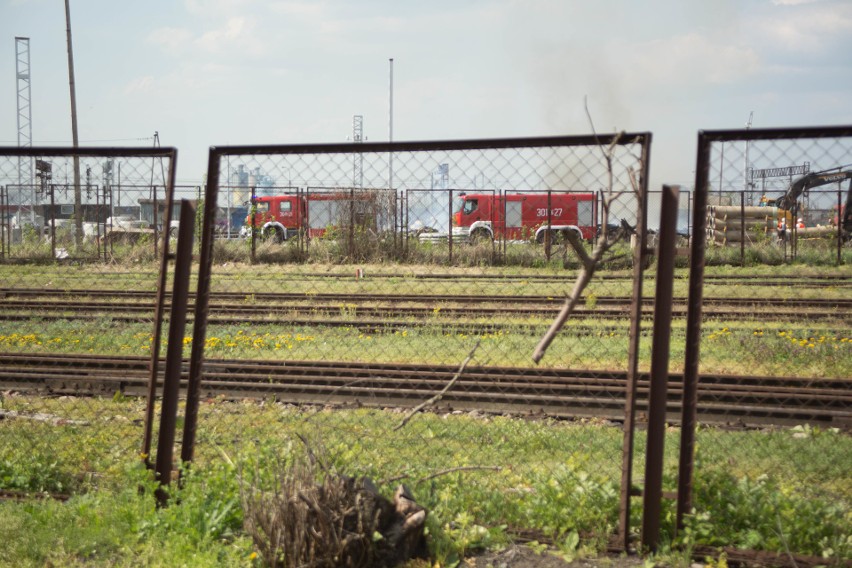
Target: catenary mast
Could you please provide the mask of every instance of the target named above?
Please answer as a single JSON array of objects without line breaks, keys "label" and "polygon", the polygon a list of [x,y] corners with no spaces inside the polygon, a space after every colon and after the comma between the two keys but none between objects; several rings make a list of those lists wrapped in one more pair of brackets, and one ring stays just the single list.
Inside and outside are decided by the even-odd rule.
[{"label": "catenary mast", "polygon": [[[17,105],[17,143],[19,147],[32,147],[32,123],[30,57],[30,39],[26,37],[15,37],[16,57]],[[18,179],[19,193],[22,186],[33,186],[32,158],[21,156],[18,161]]]}]

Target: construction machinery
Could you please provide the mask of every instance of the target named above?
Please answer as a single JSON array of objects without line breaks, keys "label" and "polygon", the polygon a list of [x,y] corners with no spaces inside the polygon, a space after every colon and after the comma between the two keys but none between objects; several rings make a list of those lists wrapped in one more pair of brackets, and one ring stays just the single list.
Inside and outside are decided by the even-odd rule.
[{"label": "construction machinery", "polygon": [[788,226],[792,226],[792,222],[797,214],[799,197],[808,189],[833,183],[838,183],[849,180],[849,184],[845,203],[834,220],[845,239],[852,237],[852,169],[831,168],[833,169],[816,172],[811,172],[800,177],[791,183],[785,194],[775,200],[774,204],[779,210],[778,215],[785,218]]}]

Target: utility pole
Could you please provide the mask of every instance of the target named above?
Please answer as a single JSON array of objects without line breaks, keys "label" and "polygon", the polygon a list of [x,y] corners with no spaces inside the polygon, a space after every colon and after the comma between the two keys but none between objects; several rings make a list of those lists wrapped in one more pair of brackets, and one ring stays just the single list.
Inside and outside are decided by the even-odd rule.
[{"label": "utility pole", "polygon": [[[389,142],[393,142],[393,58],[389,58]],[[393,152],[389,152],[389,189],[393,189]]]},{"label": "utility pole", "polygon": [[80,169],[79,156],[76,152],[78,145],[78,137],[75,84],[70,13],[70,0],[65,0],[65,5],[67,32],[67,44],[69,75],[71,110],[72,134],[72,141],[75,152],[73,159],[74,165],[74,200],[75,242],[78,249],[81,247],[83,239],[82,212],[82,205],[80,181]]},{"label": "utility pole", "polygon": [[[744,191],[747,192],[749,200],[749,205],[753,205],[753,197],[750,186],[749,179],[749,142],[747,139],[745,145],[744,168]],[[748,120],[745,127],[747,131],[752,127],[753,111],[751,111]]]},{"label": "utility pole", "polygon": [[[356,187],[363,187],[363,154],[359,152],[355,154],[353,177],[353,185]],[[353,143],[358,144],[363,143],[363,115],[353,115]]]}]

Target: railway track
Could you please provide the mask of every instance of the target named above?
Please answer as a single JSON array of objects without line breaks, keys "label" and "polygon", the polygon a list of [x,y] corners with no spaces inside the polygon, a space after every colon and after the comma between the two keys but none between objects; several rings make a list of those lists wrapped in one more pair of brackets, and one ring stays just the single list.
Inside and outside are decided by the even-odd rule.
[{"label": "railway track", "polygon": [[[452,295],[370,294],[234,293],[218,292],[210,297],[210,320],[223,320],[229,323],[260,322],[274,313],[278,323],[305,323],[305,317],[315,324],[318,317],[352,318],[356,315],[361,322],[365,317],[381,319],[401,318],[416,319],[442,317],[469,319],[503,317],[552,319],[561,307],[563,298],[539,295]],[[35,316],[71,319],[86,319],[98,314],[108,314],[115,319],[133,321],[153,313],[153,293],[139,291],[1,289],[0,294],[0,319],[22,319]],[[736,298],[711,297],[703,299],[703,314],[706,319],[750,316],[765,321],[852,319],[852,299],[799,299],[779,300],[764,298]],[[593,306],[580,304],[575,311],[578,317],[591,317],[605,319],[619,319],[629,316],[630,298],[604,296],[595,298]],[[685,317],[687,310],[684,299],[678,299],[672,308],[674,317]],[[643,315],[653,315],[653,298],[643,300]]]},{"label": "railway track", "polygon": [[[295,361],[206,360],[202,388],[202,397],[260,398],[298,404],[385,407],[412,407],[439,392],[456,373],[456,367],[431,365]],[[566,418],[599,418],[617,421],[623,419],[626,373],[607,371],[490,367],[469,367],[435,408],[439,410],[478,410],[483,412]],[[852,428],[852,382],[846,380],[702,375],[699,386],[699,420],[703,423],[745,427],[774,425],[789,426],[803,423]],[[42,395],[111,396],[117,391],[129,396],[146,396],[149,360],[135,357],[45,356],[0,354],[0,390],[27,391]],[[679,423],[682,376],[672,375],[669,385],[669,422]],[[640,376],[638,412],[647,411],[648,376]]]},{"label": "railway track", "polygon": [[[734,283],[745,286],[791,287],[798,288],[804,287],[815,288],[852,288],[852,279],[842,275],[803,275],[786,277],[751,274],[743,275],[704,275],[705,284],[728,285]],[[572,283],[576,275],[570,271],[563,274],[526,274],[522,273],[510,274],[419,273],[375,273],[370,272],[368,276],[370,280],[435,280],[445,282],[472,281],[525,282],[533,283],[544,282],[559,282]],[[289,281],[312,281],[334,279],[351,279],[351,273],[319,273],[301,272],[286,275]],[[596,274],[595,280],[606,282],[632,282],[633,275],[605,274]],[[645,280],[652,281],[656,278],[654,274],[646,274]],[[224,279],[229,275],[222,275]]]}]

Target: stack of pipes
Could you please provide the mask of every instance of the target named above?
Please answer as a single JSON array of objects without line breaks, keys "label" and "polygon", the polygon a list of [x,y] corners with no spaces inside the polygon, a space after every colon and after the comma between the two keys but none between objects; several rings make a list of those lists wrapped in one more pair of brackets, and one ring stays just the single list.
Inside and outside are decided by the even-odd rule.
[{"label": "stack of pipes", "polygon": [[826,226],[818,226],[814,227],[798,228],[796,231],[798,239],[822,238],[833,237],[836,233],[836,227]]},{"label": "stack of pipes", "polygon": [[707,217],[707,239],[717,244],[724,245],[741,242],[749,239],[748,235],[756,230],[766,233],[776,230],[776,220],[780,210],[775,207],[759,207],[751,206],[747,207],[733,206],[709,206]]}]

